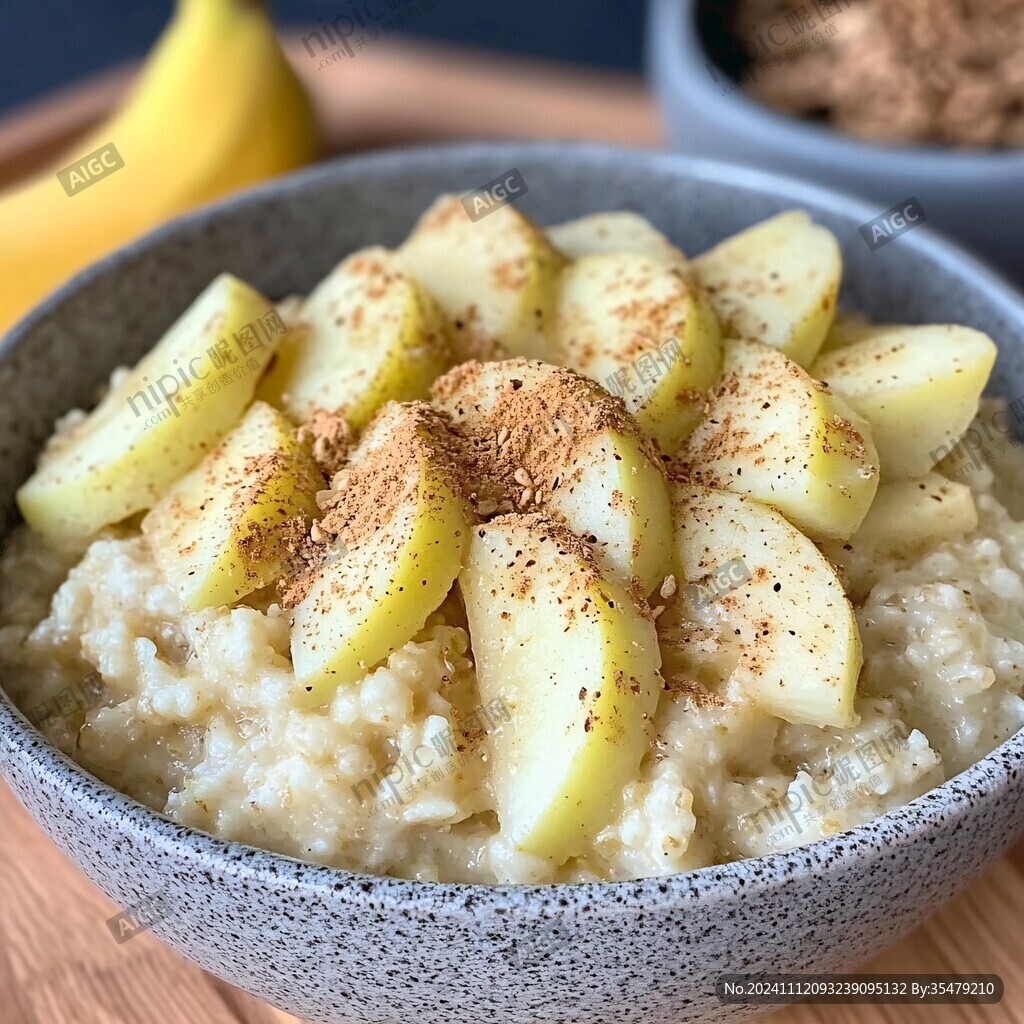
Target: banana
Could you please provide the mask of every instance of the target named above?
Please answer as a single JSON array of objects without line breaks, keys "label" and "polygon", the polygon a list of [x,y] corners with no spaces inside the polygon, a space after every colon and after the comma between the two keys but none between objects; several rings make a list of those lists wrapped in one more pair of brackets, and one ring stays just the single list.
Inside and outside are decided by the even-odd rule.
[{"label": "banana", "polygon": [[[176,13],[146,63],[133,92],[122,109],[39,177],[0,193],[0,335],[49,292],[86,265],[171,218],[232,191],[307,163],[318,155],[319,137],[311,104],[285,58],[263,5],[249,0],[179,0]],[[124,168],[69,199],[54,172],[112,142],[124,160]]]}]

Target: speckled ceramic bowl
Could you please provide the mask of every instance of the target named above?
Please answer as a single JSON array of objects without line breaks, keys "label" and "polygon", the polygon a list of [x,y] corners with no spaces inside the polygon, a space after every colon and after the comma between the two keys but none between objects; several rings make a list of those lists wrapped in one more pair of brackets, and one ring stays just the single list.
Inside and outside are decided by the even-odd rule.
[{"label": "speckled ceramic bowl", "polygon": [[[575,887],[480,887],[413,883],[314,867],[177,826],[95,780],[47,744],[0,693],[0,770],[56,843],[120,906],[136,905],[159,893],[165,918],[153,928],[160,938],[211,972],[310,1021],[438,1024],[563,1022],[661,1024],[743,1018],[713,995],[716,978],[734,972],[848,970],[902,936],[960,890],[1021,834],[1024,817],[1024,733],[954,780],[872,824],[791,853],[656,880]],[[920,228],[872,254],[856,230],[874,211],[825,191],[760,174],[663,155],[568,146],[504,144],[394,152],[343,161],[287,179],[187,219],[95,266],[43,305],[7,338],[0,352],[0,500],[6,509],[55,418],[74,403],[87,403],[114,364],[137,359],[218,271],[231,270],[274,296],[310,288],[345,252],[370,243],[397,244],[437,192],[475,188],[516,166],[529,186],[522,207],[543,223],[604,209],[631,208],[649,216],[688,251],[699,251],[730,232],[796,204],[807,208],[842,241],[847,268],[844,300],[888,320],[965,322],[987,331],[1002,344],[993,389],[1012,396],[1024,393],[1024,303],[980,266]]]}]

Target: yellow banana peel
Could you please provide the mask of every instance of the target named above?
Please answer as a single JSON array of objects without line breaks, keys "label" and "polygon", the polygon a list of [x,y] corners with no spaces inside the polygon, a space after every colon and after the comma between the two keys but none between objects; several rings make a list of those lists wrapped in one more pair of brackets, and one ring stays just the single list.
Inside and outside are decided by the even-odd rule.
[{"label": "yellow banana peel", "polygon": [[[284,56],[263,5],[252,0],[179,0],[175,15],[147,61],[130,97],[120,111],[40,176],[0,193],[0,336],[43,297],[81,268],[173,217],[253,183],[289,171],[317,157],[320,138],[311,104]],[[55,171],[112,142],[125,166],[69,198]]]}]

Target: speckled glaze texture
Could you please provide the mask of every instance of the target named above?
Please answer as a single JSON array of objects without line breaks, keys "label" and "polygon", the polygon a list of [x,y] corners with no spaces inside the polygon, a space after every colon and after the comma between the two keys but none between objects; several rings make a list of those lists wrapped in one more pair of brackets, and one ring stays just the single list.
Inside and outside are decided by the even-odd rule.
[{"label": "speckled glaze texture", "polygon": [[[181,828],[101,784],[46,744],[0,692],[0,770],[37,820],[91,879],[122,907],[161,893],[172,912],[153,929],[162,940],[214,974],[311,1022],[663,1024],[747,1019],[714,998],[714,981],[728,972],[849,970],[894,942],[958,892],[1024,832],[1024,733],[943,787],[871,824],[798,851],[660,880],[578,887],[469,887],[381,879],[315,867]],[[394,152],[341,161],[281,181],[181,221],[86,272],[17,327],[0,348],[0,503],[8,510],[55,418],[74,404],[87,404],[113,365],[137,359],[217,272],[229,269],[275,297],[308,289],[346,253],[369,243],[398,244],[437,192],[470,190],[517,166],[530,187],[522,208],[545,223],[599,210],[625,208],[648,215],[687,251],[695,252],[750,223],[792,206],[805,207],[841,239],[846,267],[844,301],[885,320],[962,322],[988,331],[1002,347],[992,390],[1014,397],[1024,392],[1024,304],[996,278],[922,227],[871,253],[856,229],[878,211],[815,188],[752,172],[664,155],[567,146],[502,144]]]}]

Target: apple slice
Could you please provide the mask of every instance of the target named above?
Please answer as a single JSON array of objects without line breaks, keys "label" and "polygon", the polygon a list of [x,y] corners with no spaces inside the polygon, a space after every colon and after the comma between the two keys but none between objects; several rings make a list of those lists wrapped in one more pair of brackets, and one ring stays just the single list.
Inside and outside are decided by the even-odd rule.
[{"label": "apple slice", "polygon": [[753,341],[727,342],[723,377],[711,394],[707,416],[679,452],[675,474],[686,482],[748,494],[775,508],[812,539],[847,538],[855,532],[867,514],[878,485],[878,459],[868,426],[836,395],[776,349]]},{"label": "apple slice", "polygon": [[424,403],[388,404],[374,417],[346,468],[332,482],[336,492],[327,501],[327,514],[314,527],[314,537],[328,537],[318,553],[320,564],[288,591],[287,604],[297,604],[290,643],[300,703],[311,707],[327,701],[337,686],[355,682],[414,637],[431,613],[442,604],[461,568],[469,531],[464,502],[457,496],[447,428],[437,413]]},{"label": "apple slice", "polygon": [[561,863],[583,852],[591,838],[615,816],[623,786],[637,777],[641,760],[649,747],[648,729],[661,689],[659,648],[651,615],[621,584],[603,577],[581,541],[542,513],[505,515],[475,528],[459,583],[465,602],[480,695],[484,704],[501,699],[512,719],[490,738],[494,757],[493,777],[501,826],[520,850]]},{"label": "apple slice", "polygon": [[435,383],[435,403],[451,417],[454,431],[470,443],[466,455],[477,511],[486,517],[496,511],[536,511],[542,508],[561,517],[573,533],[589,539],[601,569],[623,580],[638,578],[647,594],[674,570],[672,524],[664,470],[656,452],[620,403],[596,384],[568,369],[522,358],[496,363],[466,363]]},{"label": "apple slice", "polygon": [[438,303],[453,327],[452,336],[459,357],[492,359],[512,355],[546,357],[548,349],[546,333],[553,308],[558,274],[565,260],[550,244],[541,230],[510,204],[495,209],[478,221],[473,221],[457,196],[441,196],[423,216],[399,252],[404,267]]},{"label": "apple slice", "polygon": [[560,361],[603,384],[611,392],[622,397],[644,431],[656,440],[664,453],[672,455],[702,417],[706,392],[720,374],[721,348],[717,321],[701,290],[691,285],[678,269],[645,256],[620,253],[584,257],[573,264],[562,274],[553,336]]},{"label": "apple slice", "polygon": [[573,261],[590,255],[629,253],[642,256],[685,273],[689,270],[685,255],[647,220],[638,214],[626,211],[615,211],[590,215],[547,228],[547,237],[554,247]]},{"label": "apple slice", "polygon": [[997,348],[988,336],[972,328],[950,325],[908,327],[897,326],[845,348],[822,356],[812,365],[812,375],[829,383],[856,411],[871,423],[884,477],[892,479],[922,476],[956,446],[977,412],[979,400],[997,357]]},{"label": "apple slice", "polygon": [[285,330],[270,300],[227,273],[217,278],[130,373],[112,388],[94,412],[67,433],[59,435],[41,459],[37,471],[19,490],[16,502],[31,529],[55,542],[65,538],[88,538],[104,528],[152,506],[172,483],[194,467],[237,422],[252,400],[257,382]]},{"label": "apple slice", "polygon": [[[862,660],[860,636],[852,608],[835,569],[808,538],[775,511],[749,497],[703,487],[676,485],[671,492],[678,530],[678,555],[688,586],[681,591],[682,613],[692,621],[717,620],[725,645],[738,652],[738,664],[731,678],[740,696],[788,722],[844,728],[855,723],[854,698]],[[750,578],[712,603],[694,599],[703,584],[735,559],[741,559]]]},{"label": "apple slice", "polygon": [[882,558],[912,554],[926,544],[942,539],[963,537],[978,527],[978,513],[972,491],[968,486],[950,481],[934,471],[916,479],[882,482],[870,510],[858,531],[846,542],[828,541],[821,544],[821,550],[831,561],[849,570],[849,577],[855,583],[847,588],[855,600],[865,598],[877,579],[876,569]]},{"label": "apple slice", "polygon": [[778,215],[729,238],[690,262],[696,275],[704,287],[719,319],[724,337],[757,341],[776,347],[802,366],[809,366],[821,348],[833,319],[842,273],[841,252],[834,236],[826,229],[814,223],[805,211],[795,210]]},{"label": "apple slice", "polygon": [[298,440],[294,429],[282,414],[263,402],[256,402],[238,425],[198,467],[176,483],[144,519],[141,528],[165,577],[175,583],[188,611],[232,605],[255,590],[276,582],[281,577],[289,554],[285,530],[304,532],[317,511],[316,495],[326,484],[312,456]]},{"label": "apple slice", "polygon": [[881,485],[869,512],[861,527],[848,543],[853,548],[868,548],[875,555],[890,555],[939,538],[962,536],[978,528],[978,514],[972,491],[965,485],[949,481],[935,472],[916,479],[885,482]]},{"label": "apple slice", "polygon": [[859,312],[837,309],[835,316],[827,334],[819,356],[842,349],[880,334],[899,329],[902,325],[875,323]]},{"label": "apple slice", "polygon": [[401,268],[396,255],[382,248],[368,248],[349,257],[316,288],[297,313],[302,326],[279,350],[274,365],[260,386],[259,397],[286,411],[296,423],[307,422],[319,408],[342,416],[355,431],[361,430],[384,402],[427,399],[432,381],[450,366],[449,347],[440,309]]}]

